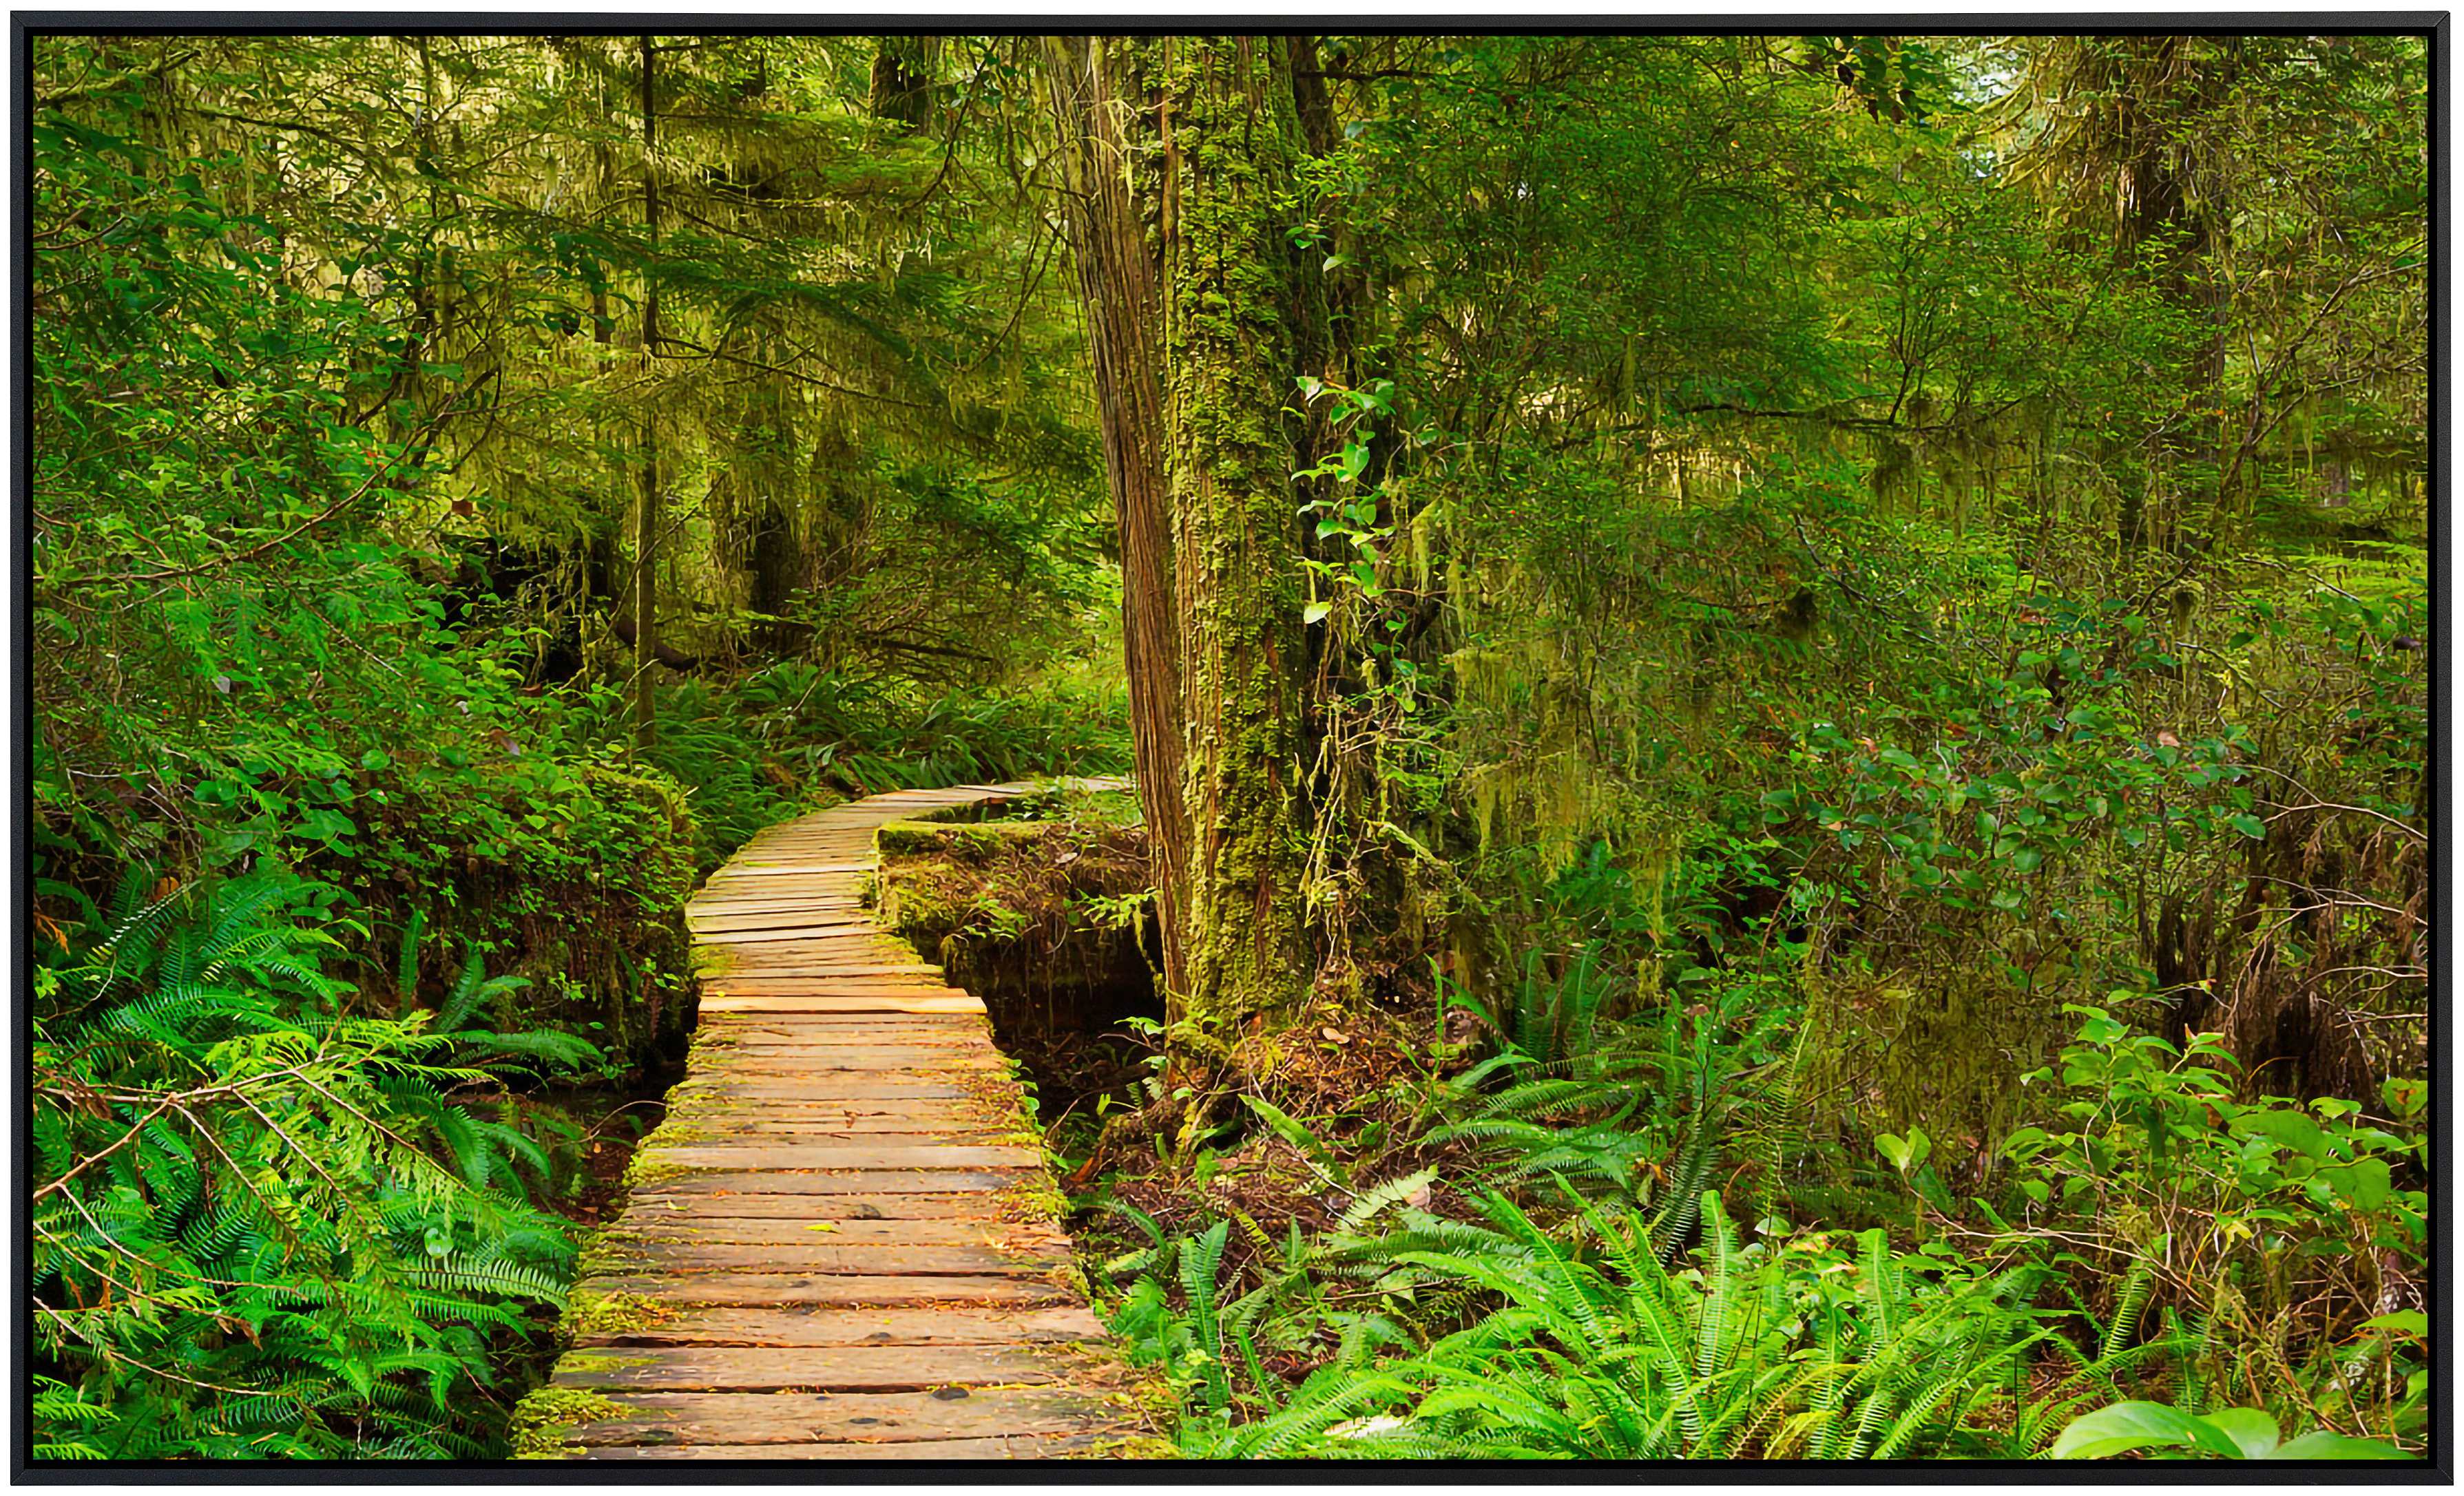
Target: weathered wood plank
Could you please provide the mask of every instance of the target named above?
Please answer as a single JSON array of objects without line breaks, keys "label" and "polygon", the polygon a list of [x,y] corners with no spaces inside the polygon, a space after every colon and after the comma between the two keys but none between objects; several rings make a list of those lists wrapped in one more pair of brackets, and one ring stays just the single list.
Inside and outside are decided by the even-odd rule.
[{"label": "weathered wood plank", "polygon": [[[1017,1124],[1008,1108],[992,1103],[969,1089],[939,1083],[878,1085],[836,1077],[833,1097],[793,1082],[703,1087],[699,1082],[692,1092],[671,1093],[671,1115],[690,1114],[695,1117],[769,1117],[792,1123],[841,1117],[851,1125],[871,1118],[915,1117],[921,1126],[954,1121],[965,1125]],[[871,1094],[846,1094],[851,1087]],[[897,1132],[896,1126],[873,1129]]]},{"label": "weathered wood plank", "polygon": [[748,973],[717,976],[706,982],[705,1001],[713,995],[731,999],[771,997],[795,998],[829,997],[875,999],[913,998],[976,1003],[976,1011],[982,1009],[979,1001],[966,991],[910,978],[848,977],[832,979]]},{"label": "weathered wood plank", "polygon": [[553,1385],[605,1391],[769,1391],[892,1392],[1049,1383],[1063,1379],[1067,1368],[1052,1355],[1013,1347],[861,1345],[836,1348],[669,1347],[614,1349],[567,1356],[552,1377]]},{"label": "weathered wood plank", "polygon": [[869,935],[886,939],[868,914],[858,911],[837,912],[822,911],[809,906],[773,909],[749,909],[732,905],[716,905],[688,911],[688,926],[697,937],[796,930],[829,936]]},{"label": "weathered wood plank", "polygon": [[917,1048],[964,1048],[990,1045],[991,1038],[974,1014],[796,1014],[714,1013],[698,1026],[701,1037],[748,1043],[797,1045],[829,1043]]},{"label": "weathered wood plank", "polygon": [[636,1243],[666,1243],[686,1244],[803,1245],[824,1243],[846,1246],[981,1245],[1000,1242],[1059,1251],[1067,1249],[1068,1239],[1055,1230],[981,1219],[941,1219],[920,1220],[843,1219],[826,1208],[815,1208],[809,1218],[737,1217],[709,1212],[669,1215],[668,1220],[630,1216],[600,1238],[600,1243],[612,1249],[633,1250]]},{"label": "weathered wood plank", "polygon": [[962,1051],[946,1056],[881,1056],[831,1046],[819,1045],[791,1048],[713,1047],[695,1056],[695,1064],[715,1079],[723,1075],[766,1073],[825,1075],[838,1073],[858,1073],[1003,1070],[1006,1063],[997,1054],[974,1054]]},{"label": "weathered wood plank", "polygon": [[720,1345],[782,1348],[871,1345],[1041,1345],[1105,1342],[1109,1333],[1090,1311],[1077,1305],[1045,1308],[760,1308],[674,1305],[655,1321],[627,1326],[622,1333],[586,1337],[580,1343],[590,1346]]},{"label": "weathered wood plank", "polygon": [[634,1237],[602,1241],[595,1246],[592,1261],[605,1264],[609,1271],[693,1275],[715,1273],[935,1278],[1023,1274],[1039,1276],[1059,1265],[1067,1253],[1030,1241],[1014,1251],[982,1243],[904,1243],[875,1242],[841,1243],[818,1235],[794,1244],[655,1241]]},{"label": "weathered wood plank", "polygon": [[757,1143],[762,1146],[795,1146],[808,1143],[827,1146],[833,1139],[880,1143],[891,1146],[1021,1146],[1015,1124],[969,1123],[954,1115],[938,1119],[913,1117],[845,1118],[821,1114],[782,1119],[750,1111],[718,1114],[672,1115],[661,1134],[662,1142],[714,1144]]},{"label": "weathered wood plank", "polygon": [[729,1035],[753,1030],[770,1030],[796,1035],[904,1032],[923,1036],[914,1042],[946,1043],[955,1039],[982,1040],[989,1030],[974,1014],[779,1014],[775,1015],[721,1013],[709,1015],[700,1025],[701,1031]]},{"label": "weathered wood plank", "polygon": [[877,992],[843,991],[828,993],[704,993],[699,1009],[705,1013],[864,1013],[907,1012],[929,1014],[983,1014],[981,1001],[964,993],[934,995],[903,989]]},{"label": "weathered wood plank", "polygon": [[1053,1305],[1076,1302],[1075,1290],[1026,1272],[1014,1276],[956,1275],[784,1273],[769,1274],[713,1272],[689,1274],[631,1274],[592,1277],[580,1286],[583,1290],[603,1295],[623,1294],[652,1300],[731,1307],[974,1305]]},{"label": "weathered wood plank", "polygon": [[658,1189],[666,1195],[800,1195],[938,1194],[975,1190],[994,1192],[1014,1188],[1023,1182],[1020,1170],[1007,1172],[853,1170],[842,1172],[690,1172],[656,1180]]},{"label": "weathered wood plank", "polygon": [[912,962],[917,958],[912,947],[868,924],[820,926],[806,918],[788,925],[692,924],[692,931],[698,943],[725,948],[738,960],[749,960],[783,952],[841,957],[877,952]]},{"label": "weathered wood plank", "polygon": [[1118,1412],[1087,1394],[1034,1389],[990,1389],[946,1399],[930,1393],[854,1393],[812,1396],[742,1393],[618,1393],[607,1397],[629,1416],[573,1425],[567,1441],[584,1445],[668,1443],[800,1444],[867,1441],[889,1442],[1045,1434],[1092,1433],[1121,1422]]},{"label": "weathered wood plank", "polygon": [[947,1145],[902,1147],[860,1139],[833,1145],[818,1143],[790,1146],[721,1145],[648,1146],[641,1154],[664,1168],[756,1171],[826,1169],[883,1170],[972,1170],[1040,1167],[1044,1158],[1040,1149]]},{"label": "weathered wood plank", "polygon": [[694,1192],[676,1194],[665,1182],[634,1194],[625,1220],[659,1221],[670,1218],[770,1218],[807,1221],[822,1217],[843,1221],[1003,1220],[1010,1210],[1001,1197],[976,1192],[849,1193],[829,1197]]},{"label": "weathered wood plank", "polygon": [[921,1101],[975,1098],[978,1089],[950,1082],[921,1079],[906,1072],[845,1072],[832,1078],[826,1089],[788,1081],[769,1080],[697,1078],[682,1084],[671,1092],[671,1107],[721,1102],[733,1097],[750,1101],[801,1100],[830,1107],[845,1102]]},{"label": "weathered wood plank", "polygon": [[595,1462],[652,1460],[763,1461],[777,1463],[799,1461],[965,1460],[1050,1459],[1079,1457],[1101,1447],[1105,1435],[1081,1434],[915,1441],[896,1442],[865,1441],[756,1444],[608,1445],[573,1449],[568,1458]]}]

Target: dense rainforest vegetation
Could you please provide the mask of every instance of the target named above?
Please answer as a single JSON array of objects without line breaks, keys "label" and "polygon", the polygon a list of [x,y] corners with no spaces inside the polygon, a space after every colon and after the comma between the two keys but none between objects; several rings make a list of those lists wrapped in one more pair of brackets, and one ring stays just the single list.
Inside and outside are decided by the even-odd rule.
[{"label": "dense rainforest vegetation", "polygon": [[685,895],[763,825],[880,789],[1134,768],[1135,806],[1096,806],[977,880],[942,928],[984,960],[1110,937],[1153,1005],[1089,1012],[1032,1062],[1089,1271],[1169,1445],[1187,1456],[1745,1458],[2421,1455],[2429,1442],[2429,123],[2431,38],[2419,34],[1896,36],[34,35],[29,38],[32,1085],[28,1131],[33,1458],[492,1459],[549,1342],[579,1247],[693,1025]]}]

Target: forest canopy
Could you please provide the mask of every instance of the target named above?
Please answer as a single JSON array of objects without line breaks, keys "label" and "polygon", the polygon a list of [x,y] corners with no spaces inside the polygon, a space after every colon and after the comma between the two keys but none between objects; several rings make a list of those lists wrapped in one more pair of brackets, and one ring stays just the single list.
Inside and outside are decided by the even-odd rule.
[{"label": "forest canopy", "polygon": [[1134,772],[1135,794],[1065,823],[1055,861],[973,886],[935,931],[993,965],[1111,932],[1153,997],[1022,1051],[1097,1299],[1180,1455],[1652,1458],[2422,1453],[2427,1443],[2431,911],[2431,86],[2444,33],[1034,35],[77,33],[32,24],[24,101],[32,1089],[26,1124],[33,1458],[499,1458],[628,1145],[683,1061],[698,990],[682,910],[696,882],[766,826],[849,797],[1056,774]]}]

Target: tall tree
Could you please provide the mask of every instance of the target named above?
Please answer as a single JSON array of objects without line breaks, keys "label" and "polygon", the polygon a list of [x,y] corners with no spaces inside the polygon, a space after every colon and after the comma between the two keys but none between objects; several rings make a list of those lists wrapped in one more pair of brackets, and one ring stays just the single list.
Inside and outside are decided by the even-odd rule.
[{"label": "tall tree", "polygon": [[1193,835],[1189,874],[1184,1013],[1200,1027],[1292,1011],[1309,980],[1301,924],[1298,680],[1302,662],[1299,530],[1292,502],[1293,444],[1283,415],[1294,385],[1294,305],[1287,231],[1300,140],[1288,53],[1274,39],[1193,37],[1170,45],[1162,96],[1160,165],[1166,174],[1162,235],[1166,263],[1165,423],[1186,740],[1185,797]]},{"label": "tall tree", "polygon": [[[1309,976],[1301,920],[1299,533],[1292,502],[1293,440],[1285,419],[1299,343],[1288,234],[1301,140],[1289,50],[1259,37],[1191,37],[1156,41],[1078,38],[1052,44],[1054,103],[1074,152],[1073,229],[1123,551],[1138,756],[1161,837],[1187,836],[1185,849],[1159,845],[1158,888],[1177,969],[1167,973],[1172,1010],[1206,1048],[1252,1015],[1287,1016],[1305,993]],[[1161,782],[1177,757],[1179,807],[1162,804]],[[1174,627],[1168,646],[1158,626],[1168,609]]]}]

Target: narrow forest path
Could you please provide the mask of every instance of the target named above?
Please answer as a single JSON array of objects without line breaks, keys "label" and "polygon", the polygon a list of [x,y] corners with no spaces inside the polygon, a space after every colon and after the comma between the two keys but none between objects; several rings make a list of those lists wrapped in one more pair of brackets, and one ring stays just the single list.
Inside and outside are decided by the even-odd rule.
[{"label": "narrow forest path", "polygon": [[562,1455],[582,1459],[1039,1458],[1079,1451],[1125,1429],[1121,1409],[1106,1399],[1108,1356],[1055,1214],[1059,1200],[1019,1089],[995,1048],[982,1004],[874,924],[862,897],[879,825],[932,810],[1025,794],[1026,783],[883,794],[769,827],[711,877],[687,913],[707,976],[688,1076],[671,1092],[669,1116],[637,1155],[629,1206],[586,1258],[570,1316],[576,1336],[543,1397]]}]

